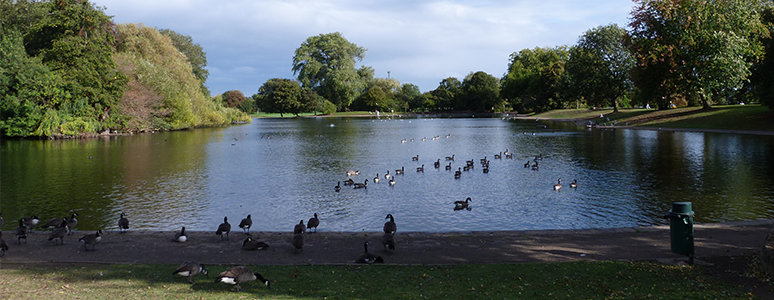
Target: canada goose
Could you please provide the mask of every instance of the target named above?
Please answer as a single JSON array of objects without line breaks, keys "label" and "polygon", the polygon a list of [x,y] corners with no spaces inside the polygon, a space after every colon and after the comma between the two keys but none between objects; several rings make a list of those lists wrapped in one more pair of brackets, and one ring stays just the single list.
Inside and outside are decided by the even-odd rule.
[{"label": "canada goose", "polygon": [[223,237],[224,232],[226,237],[228,241],[231,228],[231,226],[229,222],[228,224],[227,217],[228,216],[224,216],[223,223],[219,224],[219,225],[215,233],[215,234],[220,236],[222,240]]},{"label": "canada goose", "polygon": [[[41,227],[48,229],[54,229],[66,225],[66,217],[61,218],[57,217],[51,219],[43,225]],[[65,220],[65,222],[62,221]]]},{"label": "canada goose", "polygon": [[401,142],[401,143],[405,143],[408,141],[406,139],[402,139]]},{"label": "canada goose", "polygon": [[3,238],[2,237],[2,231],[0,231],[0,257],[4,257],[6,250],[7,252],[9,248],[7,244]]},{"label": "canada goose", "polygon": [[453,163],[449,162],[445,167],[445,170],[451,170],[452,166],[450,165]]},{"label": "canada goose", "polygon": [[255,240],[250,236],[248,235],[243,242],[242,246],[242,250],[264,250],[270,247],[269,246],[269,245],[264,242],[259,241]]},{"label": "canada goose", "polygon": [[71,235],[73,232],[74,227],[77,226],[78,222],[77,218],[78,214],[74,212],[73,212],[67,222],[67,226],[69,229],[68,235]]},{"label": "canada goose", "polygon": [[534,161],[534,163],[531,167],[532,170],[537,171],[539,170],[539,166],[537,161]]},{"label": "canada goose", "polygon": [[489,173],[489,167],[487,164],[485,167],[484,165],[483,172],[484,173]]},{"label": "canada goose", "polygon": [[529,168],[530,166],[530,162],[528,159],[528,161],[524,163],[524,168]]},{"label": "canada goose", "polygon": [[24,239],[26,244],[27,240],[28,230],[28,228],[25,224],[23,218],[20,218],[18,223],[19,223],[17,228],[16,231],[17,244],[20,244],[21,240]]},{"label": "canada goose", "polygon": [[445,159],[447,161],[454,161],[455,154],[454,156],[454,154],[451,156],[446,156]]},{"label": "canada goose", "polygon": [[385,219],[389,219],[389,221],[384,223],[383,230],[384,232],[394,234],[396,231],[397,227],[395,221],[394,223],[394,219],[393,215],[389,214],[388,214]]},{"label": "canada goose", "polygon": [[122,212],[118,221],[118,225],[120,232],[121,233],[125,233],[127,229],[128,231],[129,226],[129,222],[128,219],[125,218],[125,214]]},{"label": "canada goose", "polygon": [[543,156],[542,153],[538,155],[535,157],[536,162],[538,160],[542,160]]},{"label": "canada goose", "polygon": [[352,185],[354,184],[354,180],[350,178],[348,179],[345,181],[344,182],[345,187],[347,185]]},{"label": "canada goose", "polygon": [[320,223],[320,221],[318,218],[318,217],[317,213],[314,213],[312,218],[309,219],[307,223],[307,228],[311,230],[313,227],[315,232]]},{"label": "canada goose", "polygon": [[391,171],[387,170],[385,176],[384,174],[384,178],[389,180],[392,176],[391,175],[389,172]]},{"label": "canada goose", "polygon": [[475,166],[474,165],[474,160],[469,160],[467,161],[466,162],[466,166],[471,167]]},{"label": "canada goose", "polygon": [[421,167],[417,167],[416,171],[419,172],[424,172],[424,165],[423,163]]},{"label": "canada goose", "polygon": [[389,181],[389,185],[392,186],[396,185],[394,184],[396,183],[394,178],[391,178]]},{"label": "canada goose", "polygon": [[194,276],[200,273],[206,275],[208,272],[203,264],[199,264],[187,262],[182,264],[174,271],[173,270],[173,275],[181,276],[183,277],[187,277],[188,283],[193,283],[193,276]]},{"label": "canada goose", "polygon": [[395,245],[394,234],[388,233],[384,233],[382,239],[382,243],[385,249],[388,250],[394,251],[395,249]]},{"label": "canada goose", "polygon": [[374,264],[375,263],[383,263],[383,260],[381,256],[376,256],[368,252],[368,241],[364,242],[364,252],[356,261],[356,263]]},{"label": "canada goose", "polygon": [[435,162],[434,163],[434,168],[440,168],[440,159],[439,159]]},{"label": "canada goose", "polygon": [[353,170],[349,170],[346,172],[347,176],[352,176],[359,175],[360,171],[358,169],[357,171]]},{"label": "canada goose", "polygon": [[181,231],[176,233],[174,239],[174,241],[179,242],[186,242],[188,238],[188,237],[185,231],[185,227],[183,226],[181,229]]},{"label": "canada goose", "polygon": [[502,152],[498,153],[500,154],[496,154],[494,155],[494,159],[502,159]]},{"label": "canada goose", "polygon": [[504,155],[509,156],[507,155],[511,154],[508,149],[507,147],[503,153]]},{"label": "canada goose", "polygon": [[461,176],[461,167],[460,169],[459,166],[457,171],[455,171],[454,176],[455,179],[459,179]]},{"label": "canada goose", "polygon": [[412,161],[418,161],[419,159],[419,155],[415,155],[417,156],[412,157]]},{"label": "canada goose", "polygon": [[56,228],[49,234],[48,241],[57,240],[63,245],[63,238],[66,234],[68,231],[66,224],[66,220],[63,220],[61,226]]},{"label": "canada goose", "polygon": [[472,167],[473,166],[469,166],[467,165],[463,167],[463,171],[469,171]]},{"label": "canada goose", "polygon": [[562,188],[561,179],[558,179],[556,184],[553,185],[553,189],[556,191],[558,191]]},{"label": "canada goose", "polygon": [[95,245],[100,241],[101,241],[102,232],[103,231],[99,230],[93,234],[89,234],[82,236],[79,240],[84,246],[84,250],[89,251],[88,246],[91,245],[91,251],[95,250]]},{"label": "canada goose", "polygon": [[360,184],[362,183],[354,183],[354,187],[353,187],[354,189],[367,188],[367,185],[368,179],[364,180],[364,183]]},{"label": "canada goose", "polygon": [[467,197],[465,201],[461,201],[459,200],[454,202],[455,206],[455,210],[465,209],[469,207],[469,202],[473,200],[469,197]]},{"label": "canada goose", "polygon": [[397,169],[395,170],[395,174],[397,174],[404,175],[405,173],[404,167],[402,165],[401,169]]},{"label": "canada goose", "polygon": [[373,179],[374,184],[375,183],[379,183],[380,179],[379,175],[377,172],[376,175]]},{"label": "canada goose", "polygon": [[338,181],[336,186],[334,188],[335,191],[338,192],[341,190],[341,183],[342,182]]},{"label": "canada goose", "polygon": [[304,239],[304,234],[299,234],[301,233],[297,234],[294,234],[293,236],[292,243],[294,247],[296,252],[298,252],[303,251]]},{"label": "canada goose", "polygon": [[270,287],[270,282],[258,273],[252,273],[247,267],[243,266],[235,266],[219,274],[219,277],[215,281],[216,283],[221,282],[227,284],[235,285],[238,291],[241,290],[240,283],[256,280],[256,279],[262,282],[265,286]]},{"label": "canada goose", "polygon": [[27,228],[31,228],[37,225],[39,222],[40,221],[38,217],[34,215],[31,217],[23,217],[22,219],[24,223],[24,224]]},{"label": "canada goose", "polygon": [[303,220],[302,219],[299,223],[294,226],[294,234],[302,234],[306,232],[306,227],[304,224]]},{"label": "canada goose", "polygon": [[247,217],[241,220],[239,225],[238,226],[238,227],[243,229],[244,232],[249,232],[251,225],[252,227],[252,221],[250,213],[249,215],[248,213]]},{"label": "canada goose", "polygon": [[578,187],[577,180],[578,179],[574,179],[572,183],[570,185],[571,188],[576,188]]},{"label": "canada goose", "polygon": [[484,158],[480,159],[480,163],[483,163],[481,164],[488,162],[486,155]]}]

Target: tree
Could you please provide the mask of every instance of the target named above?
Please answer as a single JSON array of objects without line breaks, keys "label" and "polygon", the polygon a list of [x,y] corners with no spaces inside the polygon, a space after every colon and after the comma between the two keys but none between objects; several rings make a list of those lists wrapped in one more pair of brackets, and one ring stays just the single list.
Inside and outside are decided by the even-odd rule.
[{"label": "tree", "polygon": [[223,95],[222,100],[223,102],[226,107],[231,107],[238,108],[242,106],[242,105],[246,100],[246,98],[242,92],[237,90],[229,90],[231,91],[224,92]]},{"label": "tree", "polygon": [[369,72],[373,76],[373,70],[369,68],[355,69],[355,63],[363,59],[366,49],[346,40],[340,33],[322,34],[308,38],[294,53],[292,70],[303,87],[311,88],[321,96],[336,104],[339,110],[342,110],[350,105],[363,89],[363,77],[368,77]]},{"label": "tree", "polygon": [[637,60],[635,81],[647,97],[658,102],[659,108],[667,108],[670,101],[677,101],[682,98],[689,103],[701,102],[705,108],[710,107],[713,98],[740,88],[749,75],[752,62],[762,54],[761,37],[766,32],[759,15],[761,2],[756,0],[719,1],[701,0],[642,0],[632,12],[631,33],[631,47]]},{"label": "tree", "polygon": [[632,86],[630,74],[635,62],[633,57],[624,44],[625,30],[614,24],[606,26],[601,26],[585,32],[580,38],[578,44],[570,49],[566,69],[570,82],[570,88],[576,97],[581,97],[586,100],[587,104],[594,106],[602,106],[609,105],[614,107],[614,111],[618,111],[618,100],[631,90]]},{"label": "tree", "polygon": [[414,111],[422,106],[422,94],[420,91],[418,86],[410,83],[406,83],[401,86],[401,89],[397,96],[397,103],[399,107],[399,110],[406,111]]},{"label": "tree", "polygon": [[[749,85],[752,91],[760,100],[762,104],[767,105],[770,109],[774,109],[774,84],[771,83],[774,82],[774,39],[770,35],[762,40],[765,50],[765,54],[762,60],[752,66]],[[767,25],[770,33],[774,30],[774,5],[770,4],[762,10],[762,22]]]},{"label": "tree", "polygon": [[564,69],[569,53],[566,47],[524,49],[511,54],[507,73],[502,80],[500,96],[511,102],[518,111],[534,111],[539,112],[562,107],[561,96],[564,90],[563,82],[565,74]]},{"label": "tree", "polygon": [[499,97],[499,79],[482,71],[478,71],[470,74],[464,79],[461,86],[462,90],[459,103],[456,109],[461,110],[468,110],[480,112],[490,111],[494,111],[496,107],[501,107],[501,101]]},{"label": "tree", "polygon": [[442,80],[437,88],[429,93],[432,97],[428,98],[433,105],[427,108],[439,111],[450,111],[454,109],[456,100],[461,92],[461,83],[456,77],[449,77]]},{"label": "tree", "polygon": [[158,31],[164,35],[169,37],[172,41],[173,44],[182,54],[186,56],[187,60],[191,65],[194,76],[201,81],[201,89],[208,97],[210,93],[205,84],[209,74],[206,68],[207,62],[206,54],[201,46],[193,41],[193,39],[189,36],[181,34],[169,29],[162,29]]},{"label": "tree", "polygon": [[288,79],[273,78],[264,83],[259,89],[259,93],[264,101],[268,103],[268,108],[273,112],[279,112],[283,118],[285,113],[292,113],[298,116],[303,106],[301,101],[302,97],[302,89],[298,82]]}]

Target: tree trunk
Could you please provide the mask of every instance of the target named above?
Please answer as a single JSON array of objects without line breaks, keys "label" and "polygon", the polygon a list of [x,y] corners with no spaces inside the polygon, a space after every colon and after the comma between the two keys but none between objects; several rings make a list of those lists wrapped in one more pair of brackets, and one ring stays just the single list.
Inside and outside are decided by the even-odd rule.
[{"label": "tree trunk", "polygon": [[619,108],[618,101],[619,100],[615,99],[613,100],[614,112],[615,113],[619,112]]}]

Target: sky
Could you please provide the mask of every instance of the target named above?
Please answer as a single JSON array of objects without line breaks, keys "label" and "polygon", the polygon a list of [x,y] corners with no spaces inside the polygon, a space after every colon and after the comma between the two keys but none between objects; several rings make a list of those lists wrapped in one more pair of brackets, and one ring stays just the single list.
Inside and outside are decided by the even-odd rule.
[{"label": "sky", "polygon": [[241,90],[247,97],[255,94],[264,82],[272,78],[296,78],[291,69],[294,52],[307,38],[321,34],[339,32],[349,41],[367,50],[364,58],[357,66],[372,66],[378,79],[390,77],[404,83],[416,84],[423,93],[435,89],[443,78],[455,77],[462,81],[467,74],[479,71],[501,78],[506,71],[511,53],[538,47],[573,46],[584,32],[595,27],[613,24],[626,28],[634,2],[627,0],[588,0],[430,1],[399,0],[389,1],[336,0],[301,1],[295,0],[276,1],[234,0],[91,0],[96,6],[103,7],[116,23],[137,23],[161,29],[169,29],[191,37],[206,52],[209,75],[206,85],[214,96],[229,90]]}]

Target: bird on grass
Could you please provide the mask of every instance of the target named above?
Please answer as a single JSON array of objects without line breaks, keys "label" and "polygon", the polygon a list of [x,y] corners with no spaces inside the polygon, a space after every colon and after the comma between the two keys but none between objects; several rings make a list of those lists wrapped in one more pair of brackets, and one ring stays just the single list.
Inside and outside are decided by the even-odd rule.
[{"label": "bird on grass", "polygon": [[129,226],[129,220],[126,218],[124,213],[122,212],[118,221],[118,225],[120,232],[118,233],[124,233],[128,230]]},{"label": "bird on grass", "polygon": [[241,290],[240,284],[246,282],[257,280],[261,281],[265,286],[270,287],[270,281],[266,279],[260,274],[256,272],[254,273],[250,271],[247,267],[243,266],[235,266],[221,273],[215,281],[217,283],[219,282],[236,286],[237,291]]},{"label": "bird on grass", "polygon": [[176,233],[174,239],[174,241],[179,242],[186,242],[188,238],[188,237],[185,231],[185,227],[183,226],[181,229],[181,231]]},{"label": "bird on grass", "polygon": [[226,238],[228,241],[231,228],[231,226],[229,222],[228,224],[227,216],[224,216],[223,223],[219,224],[219,225],[215,233],[217,235],[221,237],[221,241],[223,238],[224,233]]},{"label": "bird on grass", "polygon": [[251,216],[249,213],[246,218],[243,218],[238,226],[238,227],[243,229],[243,231],[248,232],[249,232],[251,225],[252,227],[252,221]]},{"label": "bird on grass", "polygon": [[393,234],[396,232],[397,228],[395,221],[394,223],[394,219],[393,215],[389,214],[388,214],[385,219],[389,219],[389,221],[385,222],[384,227],[383,225],[383,230],[385,233],[389,233]]},{"label": "bird on grass", "polygon": [[95,247],[96,243],[100,242],[102,238],[102,230],[98,230],[98,231],[92,234],[88,234],[83,236],[79,240],[84,246],[84,250],[89,251],[88,246],[91,246],[91,251],[95,250]]},{"label": "bird on grass", "polygon": [[307,228],[311,230],[313,228],[314,228],[314,232],[316,232],[318,225],[319,227],[320,221],[317,213],[314,213],[313,217],[308,220],[307,224]]},{"label": "bird on grass", "polygon": [[368,241],[364,242],[364,253],[357,258],[355,262],[358,263],[371,264],[378,263],[382,263],[384,262],[382,257],[374,255],[368,252]]},{"label": "bird on grass", "polygon": [[193,276],[201,273],[202,274],[207,275],[208,271],[203,264],[192,263],[190,262],[185,262],[178,267],[174,272],[173,270],[173,275],[187,277],[188,283],[193,284]]},{"label": "bird on grass", "polygon": [[469,202],[473,200],[469,197],[467,197],[466,200],[463,201],[459,200],[454,202],[455,206],[455,208],[453,209],[458,210],[465,209],[469,207]]}]

